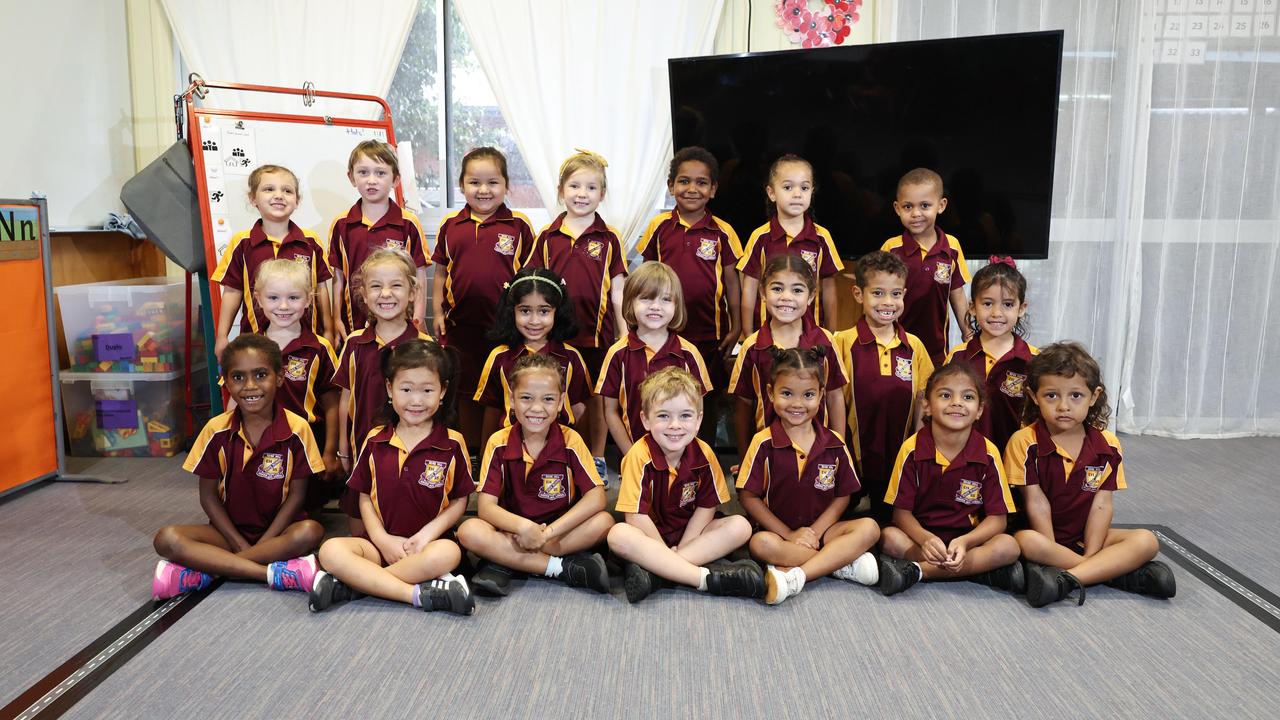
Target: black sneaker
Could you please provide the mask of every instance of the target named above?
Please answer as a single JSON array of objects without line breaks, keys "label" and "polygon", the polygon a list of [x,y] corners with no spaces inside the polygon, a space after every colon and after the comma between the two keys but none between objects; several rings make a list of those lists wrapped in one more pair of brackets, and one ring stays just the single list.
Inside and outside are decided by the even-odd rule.
[{"label": "black sneaker", "polygon": [[969,581],[1007,591],[1014,594],[1022,594],[1026,589],[1026,583],[1023,565],[1020,561],[985,572],[970,576]]},{"label": "black sneaker", "polygon": [[901,592],[909,588],[921,580],[922,572],[919,566],[912,562],[881,554],[879,561],[879,589],[883,595],[890,596]]},{"label": "black sneaker", "polygon": [[708,568],[710,572],[707,578],[707,591],[712,595],[754,598],[763,598],[766,591],[763,572],[759,565],[751,560],[740,560]]},{"label": "black sneaker", "polygon": [[1135,570],[1108,581],[1107,585],[1128,592],[1159,598],[1173,598],[1176,593],[1176,583],[1174,575],[1170,567],[1162,561],[1150,561]]},{"label": "black sneaker", "polygon": [[493,562],[487,562],[471,577],[470,584],[478,594],[494,597],[506,597],[510,590],[510,584],[513,574],[511,569]]},{"label": "black sneaker", "polygon": [[559,577],[568,587],[583,588],[588,588],[600,593],[609,593],[609,578],[606,564],[602,556],[597,553],[576,553],[562,558],[562,571]]},{"label": "black sneaker", "polygon": [[1025,568],[1026,595],[1029,605],[1034,608],[1039,608],[1066,598],[1074,590],[1078,590],[1077,605],[1082,605],[1085,600],[1085,588],[1073,575],[1061,569],[1028,562]]},{"label": "black sneaker", "polygon": [[636,603],[650,595],[653,591],[665,586],[667,582],[662,578],[633,562],[628,562],[624,571],[624,587],[627,599],[631,603]]},{"label": "black sneaker", "polygon": [[310,591],[308,608],[312,612],[320,612],[349,601],[364,597],[364,594],[352,588],[325,571],[321,570],[317,572]]},{"label": "black sneaker", "polygon": [[437,579],[418,584],[421,609],[426,612],[447,611],[462,615],[473,615],[475,605],[473,596],[465,580],[457,577],[450,580]]}]

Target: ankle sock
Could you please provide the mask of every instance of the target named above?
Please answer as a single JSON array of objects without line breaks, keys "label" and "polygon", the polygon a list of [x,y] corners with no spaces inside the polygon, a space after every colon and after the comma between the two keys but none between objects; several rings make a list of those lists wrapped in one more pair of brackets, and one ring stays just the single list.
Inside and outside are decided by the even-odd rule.
[{"label": "ankle sock", "polygon": [[416,584],[413,586],[412,597],[412,605],[415,607],[422,607],[421,590],[421,586]]},{"label": "ankle sock", "polygon": [[710,574],[710,570],[705,567],[699,568],[701,575],[697,589],[699,592],[706,592],[708,588],[708,578]]},{"label": "ankle sock", "polygon": [[549,578],[556,578],[562,573],[563,567],[563,562],[561,557],[557,556],[550,556],[548,562],[544,575]]}]

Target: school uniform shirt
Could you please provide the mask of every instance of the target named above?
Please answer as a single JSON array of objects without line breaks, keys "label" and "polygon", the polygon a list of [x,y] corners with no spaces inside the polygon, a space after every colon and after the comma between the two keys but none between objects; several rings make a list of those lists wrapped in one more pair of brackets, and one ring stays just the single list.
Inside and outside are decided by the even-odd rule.
[{"label": "school uniform shirt", "polygon": [[1056,444],[1042,420],[1020,429],[1011,437],[1005,455],[1005,466],[1010,486],[1039,485],[1050,505],[1056,543],[1076,549],[1083,545],[1085,525],[1097,492],[1127,489],[1123,467],[1120,442],[1113,433],[1086,426],[1085,438],[1078,456],[1074,460]]},{"label": "school uniform shirt", "polygon": [[686,370],[697,380],[704,395],[712,389],[706,366],[696,346],[673,332],[669,333],[666,343],[656,351],[651,348],[632,331],[611,346],[607,352],[595,391],[597,395],[618,399],[623,424],[634,443],[645,433],[641,416],[642,408],[639,395],[639,385],[645,378],[666,367],[678,367]]},{"label": "school uniform shirt", "polygon": [[379,355],[383,347],[395,347],[412,339],[431,340],[431,336],[420,331],[410,322],[403,334],[388,342],[383,342],[377,335],[375,325],[368,325],[364,329],[348,334],[332,383],[342,389],[349,390],[351,394],[348,406],[348,417],[350,424],[351,451],[356,454],[361,450],[356,441],[363,442],[377,422],[379,413],[388,403],[385,380],[382,374]]},{"label": "school uniform shirt", "polygon": [[903,443],[913,432],[912,415],[916,400],[934,369],[928,354],[920,340],[895,322],[893,338],[886,344],[878,340],[863,316],[854,327],[836,334],[835,345],[841,362],[847,369],[849,378],[845,394],[848,432],[863,484],[874,492],[873,499],[879,502],[886,487],[893,464]]},{"label": "school uniform shirt", "polygon": [[984,517],[1015,512],[1015,505],[1006,480],[998,449],[978,432],[971,432],[965,447],[950,462],[937,450],[929,423],[907,440],[899,452],[884,500],[895,508],[910,511],[922,526],[948,543],[953,539],[970,531]]},{"label": "school uniform shirt", "polygon": [[725,294],[724,273],[735,272],[735,265],[742,253],[740,242],[730,224],[708,213],[692,225],[682,218],[676,208],[659,214],[652,219],[636,246],[636,250],[646,261],[659,261],[671,267],[680,278],[686,308],[687,320],[681,335],[695,343],[721,340],[729,328],[728,302]]},{"label": "school uniform shirt", "polygon": [[820,423],[813,423],[816,434],[813,445],[808,453],[793,445],[780,420],[775,420],[770,426],[755,435],[744,456],[737,482],[737,489],[748,491],[759,497],[774,515],[791,530],[811,526],[837,498],[846,497],[859,490],[860,485],[852,459],[843,441]]},{"label": "school uniform shirt", "polygon": [[473,397],[475,401],[487,406],[502,409],[504,426],[512,424],[512,398],[509,378],[517,360],[529,354],[545,354],[554,357],[559,363],[565,375],[564,383],[563,406],[556,420],[562,424],[573,424],[576,420],[571,408],[572,404],[585,403],[591,395],[591,379],[585,367],[581,354],[575,349],[558,341],[548,340],[540,350],[533,351],[523,344],[516,348],[501,344],[491,352],[480,374],[479,382]]},{"label": "school uniform shirt", "polygon": [[374,511],[388,534],[403,537],[413,536],[453,503],[465,503],[475,487],[471,474],[470,462],[463,436],[440,423],[433,423],[432,431],[413,448],[408,448],[390,425],[379,426],[369,433],[355,462],[347,486],[353,491],[369,495]]},{"label": "school uniform shirt", "polygon": [[446,273],[442,305],[446,318],[447,334],[454,332],[481,337],[494,323],[494,312],[505,283],[509,283],[519,269],[534,240],[532,228],[527,216],[512,211],[503,203],[489,217],[482,220],[473,217],[469,205],[447,216],[440,224],[432,259],[437,265],[437,271]]},{"label": "school uniform shirt", "polygon": [[616,232],[596,213],[593,223],[577,237],[573,237],[562,227],[567,213],[562,213],[538,234],[526,265],[554,270],[565,281],[581,331],[571,344],[578,348],[607,348],[615,339],[614,315],[610,300],[613,277],[627,275],[625,259]]},{"label": "school uniform shirt", "polygon": [[503,509],[539,524],[552,522],[566,512],[588,491],[604,485],[595,469],[593,457],[580,435],[568,426],[557,425],[548,432],[546,443],[536,459],[531,457],[524,445],[521,425],[513,425],[496,431],[488,441],[483,456],[479,491],[495,497]]},{"label": "school uniform shirt", "polygon": [[621,464],[621,485],[615,511],[621,513],[646,514],[651,518],[664,541],[670,546],[678,544],[696,508],[714,508],[729,500],[728,487],[722,471],[711,447],[697,437],[686,447],[677,467],[670,467],[663,452],[651,435],[645,434],[624,457]]},{"label": "school uniform shirt", "polygon": [[1002,357],[997,358],[989,354],[982,345],[980,336],[976,334],[968,343],[956,346],[947,356],[947,363],[959,358],[966,362],[986,378],[986,402],[983,413],[974,426],[1003,452],[1010,437],[1022,427],[1022,417],[1025,399],[1024,391],[1028,365],[1039,350],[1015,335],[1013,348]]},{"label": "school uniform shirt", "polygon": [[368,316],[362,307],[353,302],[350,288],[352,276],[375,250],[386,248],[406,252],[411,258],[416,268],[428,267],[432,262],[425,256],[424,235],[419,218],[412,210],[403,209],[393,200],[389,200],[389,206],[383,216],[373,222],[363,215],[362,201],[357,201],[346,214],[335,217],[330,226],[327,259],[332,269],[341,272],[345,280],[339,310],[348,331],[355,331],[365,326]]},{"label": "school uniform shirt", "polygon": [[319,418],[317,411],[317,400],[326,393],[338,389],[332,382],[336,370],[337,358],[331,345],[326,339],[303,327],[300,335],[288,343],[282,351],[284,381],[277,394],[277,403],[286,409],[305,418],[308,423],[315,423]]},{"label": "school uniform shirt", "polygon": [[[768,398],[767,391],[773,361],[772,352],[773,342],[771,326],[766,321],[759,330],[747,337],[738,353],[729,383],[729,393],[754,403],[756,431],[766,428],[776,417],[772,403]],[[846,372],[834,349],[834,336],[806,316],[802,320],[802,331],[798,347],[804,350],[821,344],[827,351],[825,356],[826,370],[824,392],[843,388],[847,382]],[[815,420],[822,424],[827,424],[825,400],[820,406]]]},{"label": "school uniform shirt", "polygon": [[880,249],[899,256],[908,267],[904,310],[900,321],[907,331],[921,339],[935,364],[940,364],[944,358],[949,320],[949,297],[952,290],[964,287],[971,279],[959,241],[935,227],[938,237],[932,248],[924,250],[909,232],[887,240]]},{"label": "school uniform shirt", "polygon": [[[813,222],[812,218],[806,213],[803,228],[795,237],[788,236],[776,216],[753,232],[746,245],[737,266],[744,275],[754,278],[763,283],[762,273],[769,260],[778,255],[788,253],[800,255],[810,266],[819,280],[833,276],[844,268],[829,231]],[[818,324],[822,323],[820,297],[806,312],[805,317]],[[767,321],[767,315],[763,302],[757,302],[757,326]]]},{"label": "school uniform shirt", "polygon": [[324,472],[322,457],[308,424],[301,416],[277,407],[272,421],[254,445],[245,433],[239,411],[234,409],[221,414],[208,421],[195,441],[182,468],[200,478],[218,480],[218,494],[231,521],[249,543],[256,543],[274,520],[289,493],[291,481]]},{"label": "school uniform shirt", "polygon": [[[303,229],[290,221],[284,238],[271,238],[264,230],[259,219],[249,230],[238,233],[232,238],[209,279],[243,294],[242,305],[241,332],[261,333],[269,326],[265,313],[257,304],[253,294],[254,283],[259,265],[273,259],[289,259],[304,264],[310,271],[312,288],[319,288],[320,284],[331,279],[332,275],[317,237],[312,231]],[[317,328],[316,314],[308,307],[301,322],[315,332]]]}]

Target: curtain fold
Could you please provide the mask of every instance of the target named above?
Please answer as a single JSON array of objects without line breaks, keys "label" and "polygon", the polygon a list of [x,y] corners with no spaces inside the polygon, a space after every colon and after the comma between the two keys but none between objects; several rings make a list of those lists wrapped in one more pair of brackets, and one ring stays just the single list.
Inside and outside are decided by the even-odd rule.
[{"label": "curtain fold", "polygon": [[598,152],[608,161],[608,189],[599,214],[617,230],[624,247],[631,247],[654,207],[672,151],[667,59],[710,53],[723,0],[653,0],[645,3],[585,2],[570,0],[465,0],[456,6],[475,52],[551,216],[557,215],[556,177],[560,163],[578,147]]}]

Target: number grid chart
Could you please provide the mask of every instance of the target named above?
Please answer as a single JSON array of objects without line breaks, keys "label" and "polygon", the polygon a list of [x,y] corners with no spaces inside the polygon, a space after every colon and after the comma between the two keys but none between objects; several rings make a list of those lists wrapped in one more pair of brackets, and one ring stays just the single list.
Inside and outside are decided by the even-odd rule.
[{"label": "number grid chart", "polygon": [[1225,40],[1277,37],[1279,0],[1157,0],[1153,31],[1155,40],[1154,47],[1156,62],[1164,64],[1204,64],[1209,45],[1218,46]]}]

